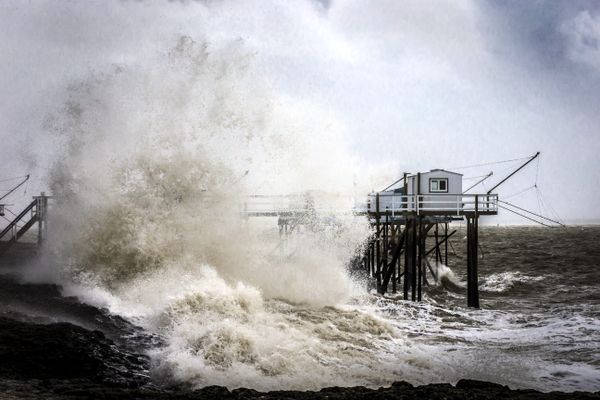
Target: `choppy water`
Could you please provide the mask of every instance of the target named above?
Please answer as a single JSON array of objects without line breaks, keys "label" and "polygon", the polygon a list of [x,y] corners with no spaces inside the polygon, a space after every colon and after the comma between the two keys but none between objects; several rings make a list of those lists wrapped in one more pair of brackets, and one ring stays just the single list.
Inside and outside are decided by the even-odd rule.
[{"label": "choppy water", "polygon": [[551,229],[524,227],[499,228],[495,227],[482,227],[480,237],[484,257],[480,262],[481,310],[465,310],[464,284],[465,260],[453,256],[450,267],[455,275],[454,284],[447,283],[428,292],[424,303],[403,308],[396,302],[385,302],[383,307],[402,331],[413,335],[414,341],[427,347],[457,373],[522,387],[533,387],[543,390],[597,389],[600,384],[600,304],[598,267],[600,227],[574,227],[566,229]]},{"label": "choppy water", "polygon": [[[184,382],[196,387],[215,384],[231,387],[312,389],[331,385],[381,385],[402,379],[414,383],[455,382],[461,378],[474,378],[544,390],[600,389],[599,356],[598,250],[599,228],[539,229],[482,227],[481,310],[466,310],[463,284],[466,259],[455,258],[442,286],[427,289],[424,303],[414,304],[366,293],[364,282],[355,282],[346,267],[370,232],[365,220],[349,218],[353,195],[368,192],[374,182],[367,176],[359,177],[368,188],[354,181],[352,171],[367,171],[347,148],[342,125],[307,99],[292,99],[275,91],[241,42],[218,42],[182,37],[166,51],[92,75],[67,87],[63,104],[50,111],[45,128],[56,133],[51,143],[26,148],[33,161],[47,160],[48,185],[56,199],[51,206],[47,252],[22,277],[31,282],[57,282],[65,295],[107,310],[105,321],[117,315],[140,327],[139,336],[123,331],[126,340],[152,337],[144,346],[152,357],[151,372],[156,383]],[[248,194],[301,194],[311,192],[316,207],[343,211],[333,219],[308,221],[304,234],[291,236],[285,246],[280,244],[275,221],[244,221],[239,215]],[[30,290],[25,297],[12,290],[4,302],[9,312],[54,321],[63,319],[101,330],[107,324],[65,305],[57,315],[48,304],[62,303],[43,290]],[[452,239],[456,249],[464,248],[463,232]]]},{"label": "choppy water", "polygon": [[[600,386],[600,301],[597,270],[599,226],[563,229],[482,227],[480,237],[484,256],[480,263],[481,310],[465,308],[463,241],[457,234],[452,245],[457,251],[441,285],[426,288],[423,303],[411,303],[389,296],[384,298],[356,287],[346,302],[325,306],[265,297],[260,288],[240,282],[232,283],[222,279],[214,268],[207,266],[180,268],[147,275],[124,291],[107,291],[89,283],[65,288],[63,294],[74,294],[94,305],[108,307],[110,313],[101,319],[93,309],[77,308],[75,312],[54,299],[51,308],[43,298],[47,289],[37,291],[29,285],[24,296],[39,296],[45,306],[36,306],[34,300],[9,302],[11,310],[27,315],[74,322],[89,328],[105,330],[114,338],[120,328],[109,322],[110,314],[123,316],[143,329],[133,336],[128,326],[122,335],[134,348],[141,337],[152,360],[151,374],[158,383],[186,382],[194,386],[217,384],[233,387],[278,388],[316,388],[334,385],[385,385],[401,379],[415,383],[454,382],[462,378],[485,379],[518,388],[533,388],[546,391],[597,390]],[[12,287],[5,296],[20,291]]]}]

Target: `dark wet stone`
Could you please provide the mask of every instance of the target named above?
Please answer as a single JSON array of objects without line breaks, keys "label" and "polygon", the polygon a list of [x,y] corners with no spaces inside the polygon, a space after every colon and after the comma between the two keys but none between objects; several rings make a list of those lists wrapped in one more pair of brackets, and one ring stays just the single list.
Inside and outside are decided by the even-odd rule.
[{"label": "dark wet stone", "polygon": [[145,356],[131,353],[119,348],[100,331],[90,331],[69,323],[40,324],[28,323],[0,317],[0,377],[15,379],[40,379],[44,380],[85,378],[90,381],[116,385],[137,387],[149,382],[148,373],[148,360]]},{"label": "dark wet stone", "polygon": [[[135,327],[118,317],[111,316],[104,311],[79,303],[76,299],[62,297],[58,286],[21,284],[6,276],[0,276],[0,285],[5,289],[0,292],[0,399],[42,399],[46,400],[111,399],[195,400],[208,399],[296,399],[300,400],[317,399],[436,399],[443,400],[475,399],[564,400],[569,399],[600,400],[600,392],[594,393],[543,393],[532,390],[513,390],[498,384],[473,380],[461,380],[455,386],[445,383],[416,386],[406,382],[394,382],[388,387],[373,389],[362,387],[331,387],[316,391],[274,391],[265,393],[243,388],[232,390],[215,385],[193,391],[183,386],[166,388],[153,385],[148,376],[149,361],[142,351],[157,344],[153,338],[140,337]],[[67,323],[53,323],[47,317],[51,312],[70,316],[69,320],[85,327]],[[33,317],[18,313],[20,309],[35,310]]]},{"label": "dark wet stone", "polygon": [[412,389],[414,386],[411,384],[405,381],[399,381],[391,384],[391,387],[398,390],[403,389],[401,388],[408,389]]},{"label": "dark wet stone", "polygon": [[463,389],[476,389],[497,390],[501,391],[508,390],[508,387],[499,384],[488,382],[476,380],[466,379],[461,379],[456,383],[456,388]]}]

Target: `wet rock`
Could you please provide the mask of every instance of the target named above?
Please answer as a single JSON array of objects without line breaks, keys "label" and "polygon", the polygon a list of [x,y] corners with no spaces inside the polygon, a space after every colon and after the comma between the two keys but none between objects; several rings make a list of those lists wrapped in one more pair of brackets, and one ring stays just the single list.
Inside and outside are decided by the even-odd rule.
[{"label": "wet rock", "polygon": [[360,386],[354,387],[330,387],[315,391],[281,391],[263,392],[242,388],[232,390],[218,386],[211,386],[196,390],[183,387],[160,388],[152,384],[148,375],[148,357],[122,347],[97,330],[90,330],[68,323],[43,324],[0,317],[0,399],[34,399],[55,400],[102,399],[149,399],[160,400],[181,399],[185,400],[226,399],[236,400],[249,399],[295,399],[299,400],[326,399],[330,400],[353,399],[430,399],[447,400],[474,399],[565,400],[569,399],[600,400],[600,392],[596,393],[542,393],[532,390],[513,390],[498,384],[473,380],[461,380],[455,386],[445,383],[416,386],[406,382],[394,382],[388,387],[373,389]]},{"label": "wet rock", "polygon": [[504,386],[499,384],[488,382],[476,380],[466,379],[461,379],[456,383],[456,388],[461,389],[473,389],[494,390],[501,391],[510,389],[506,386]]},{"label": "wet rock", "polygon": [[100,331],[92,331],[67,323],[42,324],[28,323],[0,317],[0,377],[15,379],[70,379],[83,378],[89,381],[115,385],[137,387],[149,382],[147,357],[120,349]]}]

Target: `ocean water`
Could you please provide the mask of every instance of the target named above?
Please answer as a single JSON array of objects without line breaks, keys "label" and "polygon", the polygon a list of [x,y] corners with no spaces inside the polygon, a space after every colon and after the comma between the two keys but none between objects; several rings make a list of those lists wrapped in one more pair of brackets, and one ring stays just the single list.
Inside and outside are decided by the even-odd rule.
[{"label": "ocean water", "polygon": [[[379,386],[403,379],[416,384],[477,378],[517,387],[547,390],[600,390],[598,260],[600,228],[592,227],[557,229],[481,227],[481,310],[466,309],[464,281],[464,230],[451,239],[457,253],[447,266],[438,266],[444,278],[438,285],[426,288],[423,303],[409,303],[392,296],[382,297],[366,291],[367,283],[348,272],[349,263],[370,233],[366,219],[351,216],[353,199],[368,192],[374,180],[352,176],[355,171],[367,171],[345,146],[343,126],[314,104],[277,93],[252,61],[253,53],[240,42],[207,41],[185,37],[163,52],[71,83],[65,93],[65,102],[49,112],[45,128],[53,133],[52,140],[27,147],[32,160],[48,160],[47,188],[53,195],[46,248],[39,258],[18,272],[23,285],[41,285],[20,295],[17,287],[3,293],[5,314],[49,322],[64,320],[105,331],[134,347],[140,340],[151,361],[149,373],[157,384],[185,383],[193,387],[216,385],[262,389],[315,389],[327,386]],[[249,194],[311,194],[316,209],[331,212],[314,214],[298,232],[281,241],[275,219],[243,219],[240,214]],[[108,323],[118,316],[138,327],[134,333]],[[60,284],[63,300],[50,296],[43,283]],[[88,309],[66,307],[74,298],[98,311],[88,315]]]},{"label": "ocean water", "polygon": [[[335,385],[362,385],[377,387],[399,380],[406,380],[414,384],[457,381],[463,378],[481,379],[508,385],[513,388],[532,388],[544,391],[598,390],[600,386],[600,301],[597,270],[599,227],[571,227],[564,229],[521,227],[481,227],[480,291],[482,308],[478,310],[466,308],[464,241],[458,233],[453,239],[449,267],[439,266],[441,283],[425,288],[423,302],[413,303],[392,295],[383,297],[366,291],[365,282],[357,282],[345,300],[329,304],[319,304],[268,296],[256,285],[223,279],[215,268],[208,265],[188,266],[154,271],[118,289],[109,289],[91,281],[63,286],[62,293],[66,300],[75,295],[79,301],[96,307],[72,310],[58,305],[41,307],[15,300],[3,303],[5,310],[50,322],[65,320],[90,328],[104,330],[135,348],[144,340],[143,347],[152,359],[149,373],[157,384],[185,383],[195,387],[217,384],[229,387],[250,387],[264,390],[283,389],[314,389]],[[137,327],[137,334],[106,322],[112,316],[122,316]],[[41,305],[47,293],[28,284],[27,296],[39,296]],[[39,266],[34,263],[24,280],[39,279]],[[105,309],[103,319],[98,319],[99,309]],[[4,293],[19,293],[14,287]]]}]

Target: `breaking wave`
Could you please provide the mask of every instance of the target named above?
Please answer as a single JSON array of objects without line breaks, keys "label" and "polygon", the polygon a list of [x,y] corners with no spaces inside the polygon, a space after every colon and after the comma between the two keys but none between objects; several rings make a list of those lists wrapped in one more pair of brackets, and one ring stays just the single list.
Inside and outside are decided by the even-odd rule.
[{"label": "breaking wave", "polygon": [[464,282],[461,282],[459,278],[455,274],[449,267],[441,263],[434,263],[433,265],[435,269],[436,284],[447,289],[456,291],[466,287]]},{"label": "breaking wave", "polygon": [[122,65],[69,88],[67,103],[50,121],[60,145],[51,178],[57,202],[53,215],[52,249],[65,289],[131,319],[164,337],[166,345],[152,352],[157,379],[187,382],[194,386],[213,384],[267,388],[275,386],[295,388],[392,380],[375,362],[381,341],[368,339],[394,336],[385,322],[369,314],[337,308],[362,291],[346,272],[346,264],[368,233],[368,225],[342,213],[332,218],[316,213],[311,221],[303,221],[303,235],[290,235],[282,247],[275,220],[249,220],[240,215],[249,194],[296,194],[310,197],[318,209],[349,209],[353,160],[346,152],[336,122],[309,105],[276,95],[254,67],[251,52],[239,43],[211,43],[184,37],[168,53],[135,65]]},{"label": "breaking wave", "polygon": [[491,292],[506,292],[522,284],[531,284],[535,282],[539,282],[545,279],[544,276],[530,276],[517,271],[513,272],[505,272],[492,274],[486,277],[484,282],[480,286],[480,290]]},{"label": "breaking wave", "polygon": [[[173,48],[146,59],[92,74],[88,79],[71,85],[66,92],[67,101],[46,121],[57,145],[49,179],[56,199],[50,221],[49,247],[56,275],[66,293],[125,317],[161,339],[151,352],[153,376],[160,383],[185,383],[194,388],[213,384],[261,389],[313,389],[334,385],[385,385],[400,379],[414,383],[455,382],[464,376],[519,386],[531,386],[531,376],[547,376],[550,368],[537,361],[524,364],[501,343],[491,354],[488,345],[477,346],[482,329],[502,321],[503,314],[439,307],[435,295],[417,305],[367,294],[364,283],[353,281],[345,267],[370,232],[366,221],[349,216],[353,193],[368,192],[354,187],[353,171],[359,167],[344,145],[342,125],[314,105],[278,94],[255,65],[252,50],[242,41],[218,42],[182,37]],[[241,213],[250,194],[289,194],[314,201],[315,213],[302,224],[302,234],[280,237],[275,219],[245,219]],[[439,286],[456,298],[465,286],[446,265],[436,265]],[[486,280],[486,290],[496,290],[524,278],[514,274]],[[490,368],[480,369],[482,359]],[[521,340],[519,331],[511,340]]]}]

